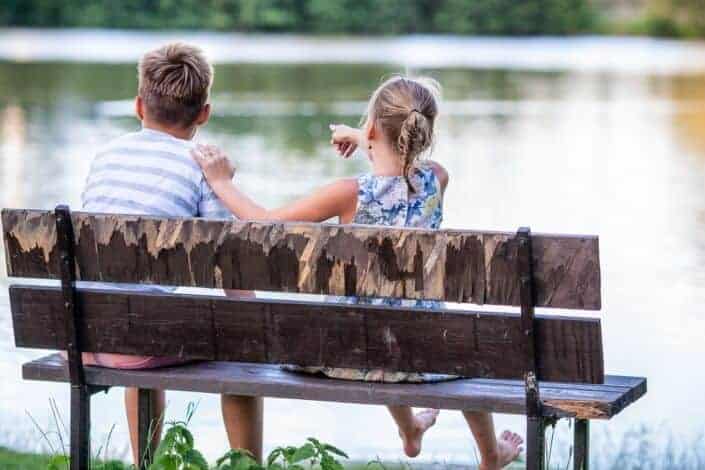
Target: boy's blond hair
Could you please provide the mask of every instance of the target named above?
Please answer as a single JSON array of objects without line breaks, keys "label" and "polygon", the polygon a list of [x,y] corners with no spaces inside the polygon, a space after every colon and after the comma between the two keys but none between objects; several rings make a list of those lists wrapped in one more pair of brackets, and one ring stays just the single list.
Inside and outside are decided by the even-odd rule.
[{"label": "boy's blond hair", "polygon": [[187,128],[192,125],[207,102],[213,78],[213,70],[200,48],[182,43],[171,43],[147,53],[141,58],[138,68],[139,93],[149,117],[163,124],[176,125]]}]

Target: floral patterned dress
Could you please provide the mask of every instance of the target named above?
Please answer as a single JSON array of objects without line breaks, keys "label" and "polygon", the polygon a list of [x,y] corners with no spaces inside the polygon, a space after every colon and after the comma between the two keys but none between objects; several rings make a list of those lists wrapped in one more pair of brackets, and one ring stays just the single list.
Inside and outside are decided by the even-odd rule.
[{"label": "floral patterned dress", "polygon": [[[415,190],[411,191],[404,176],[376,176],[369,173],[358,177],[358,200],[356,213],[352,223],[360,224],[438,229],[441,225],[443,212],[443,197],[441,184],[430,165],[422,164],[416,168],[410,181]],[[351,380],[382,382],[428,382],[452,379],[456,377],[445,375],[397,372],[378,370],[348,369],[339,368],[286,366],[286,370],[301,372],[322,374],[332,378]],[[327,299],[345,303],[387,305],[423,308],[437,308],[440,302],[419,300],[346,297],[336,297]]]},{"label": "floral patterned dress", "polygon": [[361,175],[358,179],[358,206],[352,223],[361,224],[439,229],[442,221],[442,190],[440,182],[429,165],[423,165],[415,170],[410,182],[416,190],[412,192],[403,176],[377,176],[370,174]]}]

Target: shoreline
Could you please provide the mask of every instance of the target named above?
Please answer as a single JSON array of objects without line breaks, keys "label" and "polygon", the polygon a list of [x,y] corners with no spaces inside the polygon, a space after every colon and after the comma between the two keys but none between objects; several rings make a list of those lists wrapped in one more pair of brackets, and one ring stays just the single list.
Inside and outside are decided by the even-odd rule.
[{"label": "shoreline", "polygon": [[0,28],[0,60],[11,62],[68,62],[118,64],[136,62],[142,50],[147,50],[169,41],[177,40],[198,43],[216,64],[310,64],[383,65],[400,66],[411,71],[415,69],[496,69],[538,71],[562,71],[628,73],[661,75],[705,73],[705,41],[664,39],[634,36],[542,36],[520,37],[432,35],[382,36],[321,36],[290,34],[256,34],[197,31],[154,31],[111,29],[62,29]]}]

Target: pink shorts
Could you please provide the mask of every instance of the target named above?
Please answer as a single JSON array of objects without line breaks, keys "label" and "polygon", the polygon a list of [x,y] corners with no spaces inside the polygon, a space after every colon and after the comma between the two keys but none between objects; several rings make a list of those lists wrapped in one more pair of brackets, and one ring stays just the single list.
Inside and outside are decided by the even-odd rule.
[{"label": "pink shorts", "polygon": [[[100,353],[83,353],[83,364],[89,366],[95,366],[118,369],[125,369],[129,370],[140,369],[147,369],[184,364],[190,362],[182,359],[166,357],[140,356]],[[67,358],[66,352],[61,352],[62,357]]]}]

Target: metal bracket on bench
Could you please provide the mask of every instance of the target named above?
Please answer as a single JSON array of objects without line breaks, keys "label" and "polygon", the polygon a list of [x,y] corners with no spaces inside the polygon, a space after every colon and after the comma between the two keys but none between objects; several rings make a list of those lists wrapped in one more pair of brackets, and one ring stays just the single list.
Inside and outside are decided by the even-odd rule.
[{"label": "metal bracket on bench", "polygon": [[532,255],[531,230],[527,227],[521,227],[517,233],[517,258],[520,287],[521,325],[524,341],[524,356],[526,360],[524,377],[525,383],[525,398],[527,421],[527,469],[544,469],[544,441],[546,421],[543,416],[543,408],[540,396],[537,355],[535,333],[535,321],[534,308],[536,301],[535,296]]},{"label": "metal bracket on bench", "polygon": [[59,265],[61,277],[61,285],[66,331],[66,347],[71,388],[70,459],[70,470],[88,470],[90,466],[90,400],[92,395],[101,389],[86,384],[82,357],[81,330],[83,323],[75,289],[76,267],[74,252],[75,238],[69,206],[61,205],[55,208],[57,245],[59,256]]},{"label": "metal bracket on bench", "polygon": [[527,397],[527,416],[541,416],[541,406],[538,382],[538,366],[535,335],[535,317],[534,313],[535,297],[532,256],[531,232],[528,227],[521,227],[517,233],[518,249],[517,256],[520,285],[521,325],[524,341],[524,347],[526,362],[524,375]]},{"label": "metal bracket on bench", "polygon": [[68,359],[70,382],[72,386],[85,386],[84,370],[82,358],[81,336],[79,330],[82,324],[79,310],[76,304],[76,297],[75,286],[76,272],[74,250],[75,241],[70,208],[65,205],[60,205],[55,208],[56,223],[57,245],[59,253],[59,258],[64,315],[66,323],[66,348]]},{"label": "metal bracket on bench", "polygon": [[96,385],[89,385],[88,388],[91,395],[94,395],[98,393],[108,393],[111,387],[110,386]]}]

